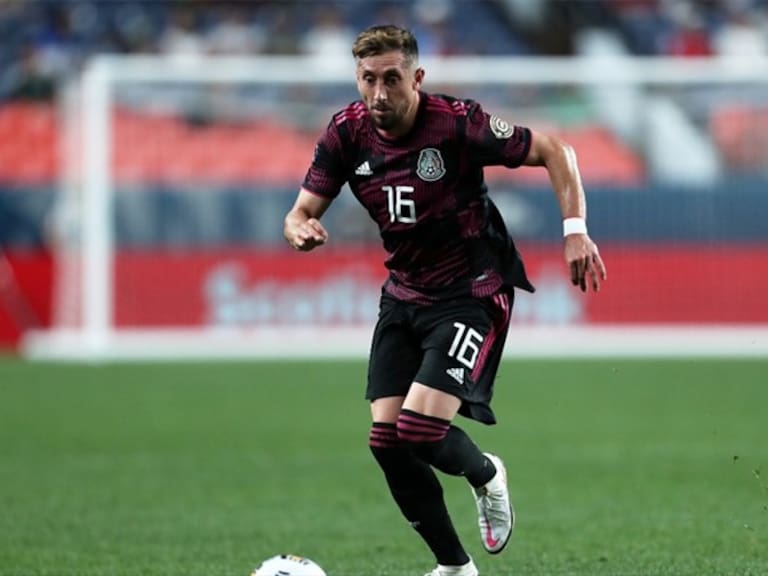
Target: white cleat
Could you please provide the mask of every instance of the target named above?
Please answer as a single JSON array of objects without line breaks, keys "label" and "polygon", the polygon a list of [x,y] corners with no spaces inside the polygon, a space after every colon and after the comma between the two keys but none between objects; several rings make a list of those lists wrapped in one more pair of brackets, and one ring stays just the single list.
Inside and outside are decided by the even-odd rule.
[{"label": "white cleat", "polygon": [[424,576],[479,576],[478,570],[470,557],[469,562],[463,565],[457,566],[450,566],[438,565],[435,569],[428,573]]},{"label": "white cleat", "polygon": [[515,519],[514,511],[510,502],[507,481],[506,470],[501,459],[493,454],[485,453],[486,457],[493,462],[497,472],[493,478],[484,486],[472,490],[475,497],[478,514],[478,521],[482,542],[486,551],[492,554],[499,554],[508,543],[514,527]]}]

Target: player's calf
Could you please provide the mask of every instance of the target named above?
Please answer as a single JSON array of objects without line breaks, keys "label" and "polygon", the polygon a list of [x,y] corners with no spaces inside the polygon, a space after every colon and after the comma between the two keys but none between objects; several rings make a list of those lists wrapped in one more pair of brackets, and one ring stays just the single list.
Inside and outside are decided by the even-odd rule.
[{"label": "player's calf", "polygon": [[450,421],[417,413],[403,408],[398,418],[397,431],[398,438],[423,460],[446,474],[457,476],[465,476],[473,487],[481,487],[491,480],[496,472],[493,462],[486,457],[462,429],[451,425]]},{"label": "player's calf", "polygon": [[468,560],[468,556],[462,546],[450,518],[443,496],[443,490],[432,468],[425,462],[414,455],[408,446],[400,440],[394,424],[376,422],[372,425],[369,441],[370,449],[383,472],[393,498],[412,527],[417,531],[433,553],[440,564],[451,566],[465,564]]}]

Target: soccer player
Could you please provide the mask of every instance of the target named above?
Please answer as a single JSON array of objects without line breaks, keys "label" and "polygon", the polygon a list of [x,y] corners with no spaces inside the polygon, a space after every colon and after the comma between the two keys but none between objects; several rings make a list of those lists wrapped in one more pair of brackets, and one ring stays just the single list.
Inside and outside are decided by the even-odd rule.
[{"label": "soccer player", "polygon": [[425,70],[419,67],[417,41],[409,31],[390,25],[372,27],[359,34],[352,47],[360,99],[334,115],[319,143],[294,205],[284,219],[284,237],[294,249],[307,252],[329,241],[320,219],[345,182],[378,225],[387,257],[388,278],[383,286],[378,319],[371,346],[366,397],[370,402],[372,422],[368,443],[400,510],[433,553],[439,565],[425,576],[477,576],[477,568],[458,538],[445,504],[441,485],[434,471],[466,477],[475,498],[482,546],[491,554],[500,553],[510,539],[515,517],[509,498],[505,466],[498,456],[482,452],[462,429],[452,423],[457,414],[491,425],[496,421],[490,406],[494,381],[506,337],[515,288],[533,292],[519,255],[483,181],[483,166],[545,166],[564,218],[564,254],[573,285],[598,291],[607,271],[586,227],[586,201],[573,149],[559,139],[508,123],[488,113],[476,102],[421,91]]}]

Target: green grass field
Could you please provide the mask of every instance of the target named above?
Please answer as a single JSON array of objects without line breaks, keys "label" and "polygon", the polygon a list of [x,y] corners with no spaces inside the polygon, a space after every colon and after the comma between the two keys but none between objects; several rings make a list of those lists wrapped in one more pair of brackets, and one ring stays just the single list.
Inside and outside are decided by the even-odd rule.
[{"label": "green grass field", "polygon": [[[332,576],[420,575],[433,567],[431,555],[401,518],[367,449],[368,409],[362,397],[366,370],[364,362],[144,364],[91,366],[25,363],[9,359],[0,361],[0,575],[68,575],[247,576],[260,560],[284,551],[313,557]],[[607,361],[506,361],[500,371],[494,404],[500,424],[490,428],[463,421],[480,446],[505,457],[519,520],[514,540],[503,554],[493,557],[483,552],[475,526],[474,503],[462,478],[445,478],[446,496],[458,528],[484,576],[531,575],[768,575],[768,361],[683,360]]]}]

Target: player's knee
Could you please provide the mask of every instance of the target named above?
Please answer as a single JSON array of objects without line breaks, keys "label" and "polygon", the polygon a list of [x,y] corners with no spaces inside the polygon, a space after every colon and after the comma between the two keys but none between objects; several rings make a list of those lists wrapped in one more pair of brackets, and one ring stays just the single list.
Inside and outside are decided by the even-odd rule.
[{"label": "player's knee", "polygon": [[402,442],[411,446],[421,446],[428,445],[433,446],[442,441],[446,436],[450,428],[450,421],[439,418],[424,415],[407,409],[402,409],[399,415],[396,424],[396,428],[397,438]]},{"label": "player's knee", "polygon": [[369,435],[369,448],[374,458],[384,473],[391,488],[400,490],[408,484],[407,472],[409,468],[409,462],[413,457],[398,438],[395,423],[374,422],[371,427]]},{"label": "player's knee", "polygon": [[369,434],[369,446],[374,453],[378,450],[382,449],[397,448],[403,446],[398,437],[396,426],[394,423],[374,422],[371,427]]}]

